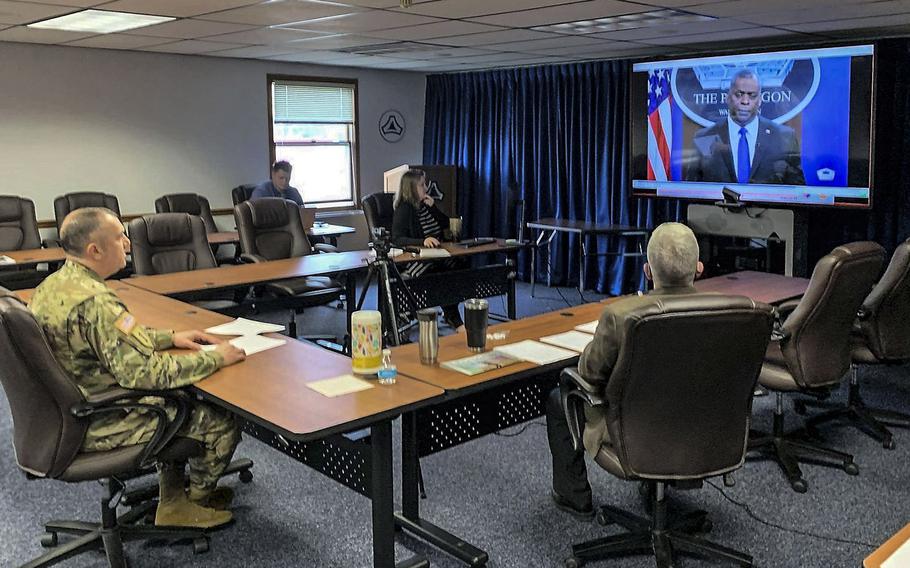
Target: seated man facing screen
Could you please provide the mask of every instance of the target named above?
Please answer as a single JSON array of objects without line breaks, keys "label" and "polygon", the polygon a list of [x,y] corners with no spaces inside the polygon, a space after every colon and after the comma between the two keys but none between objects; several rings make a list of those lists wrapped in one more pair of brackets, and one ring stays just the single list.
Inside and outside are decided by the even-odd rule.
[{"label": "seated man facing screen", "polygon": [[[175,332],[147,328],[139,324],[104,280],[125,267],[127,241],[121,222],[108,209],[83,207],[68,214],[62,223],[60,235],[66,258],[64,266],[45,280],[36,290],[29,306],[44,331],[51,349],[62,368],[86,397],[120,386],[129,389],[174,389],[193,384],[223,367],[245,359],[245,353],[224,341],[198,331]],[[222,410],[195,401],[191,415],[177,435],[198,441],[205,449],[202,455],[189,459],[189,489],[187,494],[182,467],[159,465],[160,498],[155,521],[156,525],[208,528],[227,523],[233,517],[227,509],[232,495],[230,488],[216,488],[217,481],[229,462],[240,437],[232,415]],[[148,442],[154,434],[157,418],[143,410],[129,410],[119,414],[106,413],[92,418],[83,445],[83,451],[101,451]],[[173,347],[194,350],[192,354],[174,355],[161,351]],[[201,351],[201,344],[218,344],[212,352]],[[165,405],[168,415],[173,417],[177,409]],[[160,399],[148,398],[153,404]]]},{"label": "seated man facing screen", "polygon": [[[427,194],[426,175],[423,170],[412,169],[404,173],[401,179],[399,191],[395,196],[392,231],[392,242],[400,247],[415,246],[430,248],[439,247],[444,231],[449,225],[449,219],[436,207],[434,199]],[[409,263],[402,273],[415,278],[431,270],[448,269],[454,268],[456,263],[451,258],[443,262],[431,263]],[[463,322],[457,304],[442,306],[445,321],[457,331],[463,331]]]},{"label": "seated man facing screen", "polygon": [[[625,314],[645,304],[658,302],[662,295],[695,294],[694,280],[703,270],[697,240],[691,229],[681,223],[664,223],[654,230],[647,246],[647,263],[643,266],[646,277],[654,282],[654,289],[646,296],[629,296],[606,306],[600,318],[593,341],[586,348],[579,359],[578,372],[584,380],[594,385],[601,385],[608,380],[618,356]],[[558,507],[580,518],[589,519],[594,517],[591,488],[588,482],[583,451],[573,451],[570,432],[557,388],[550,392],[546,406],[547,434],[553,462],[553,500]],[[601,409],[586,409],[584,440],[585,450],[594,455],[603,443],[609,441],[605,416]]]},{"label": "seated man facing screen", "polygon": [[271,168],[271,175],[270,180],[258,184],[249,198],[252,200],[269,197],[278,197],[292,201],[302,207],[304,204],[301,196],[298,190],[290,185],[292,167],[290,163],[283,160],[275,162]]}]

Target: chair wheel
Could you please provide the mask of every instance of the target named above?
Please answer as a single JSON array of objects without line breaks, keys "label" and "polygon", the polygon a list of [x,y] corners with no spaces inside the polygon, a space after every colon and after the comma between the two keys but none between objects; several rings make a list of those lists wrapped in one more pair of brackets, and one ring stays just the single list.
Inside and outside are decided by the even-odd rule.
[{"label": "chair wheel", "polygon": [[844,463],[843,469],[848,475],[855,476],[859,474],[859,468],[854,462]]},{"label": "chair wheel", "polygon": [[193,554],[201,554],[205,553],[209,551],[209,539],[206,537],[201,537],[193,540]]},{"label": "chair wheel", "polygon": [[801,479],[796,479],[798,480],[791,481],[791,486],[794,491],[798,493],[806,493],[808,489],[808,486],[805,480]]},{"label": "chair wheel", "polygon": [[603,510],[599,510],[596,515],[595,519],[598,525],[605,527],[613,524],[613,521],[605,514]]},{"label": "chair wheel", "polygon": [[573,556],[566,559],[564,563],[565,568],[580,568],[584,564],[583,560]]},{"label": "chair wheel", "polygon": [[889,438],[882,443],[884,449],[890,450],[894,450],[896,448],[896,444],[892,438]]},{"label": "chair wheel", "polygon": [[807,413],[807,408],[804,402],[800,400],[795,400],[793,403],[794,410],[797,414],[804,415]]},{"label": "chair wheel", "polygon": [[253,478],[253,473],[249,469],[245,469],[238,472],[238,477],[241,482],[246,484],[252,482]]},{"label": "chair wheel", "polygon": [[48,532],[41,536],[40,542],[41,546],[45,548],[52,548],[58,546],[58,534],[55,532]]}]

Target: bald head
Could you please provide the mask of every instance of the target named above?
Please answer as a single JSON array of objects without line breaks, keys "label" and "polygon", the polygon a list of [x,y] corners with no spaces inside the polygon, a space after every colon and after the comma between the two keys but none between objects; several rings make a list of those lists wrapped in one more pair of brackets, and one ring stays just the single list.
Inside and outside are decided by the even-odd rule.
[{"label": "bald head", "polygon": [[680,223],[663,223],[653,231],[648,243],[647,251],[648,265],[656,287],[679,286],[691,286],[697,274],[701,272],[701,265],[699,261],[699,247],[696,237],[690,228]]},{"label": "bald head", "polygon": [[80,208],[68,214],[61,225],[60,234],[61,244],[69,259],[73,260],[91,269],[104,279],[125,267],[129,242],[125,236],[123,226],[117,216],[111,211],[105,208]]},{"label": "bald head", "polygon": [[62,222],[59,235],[63,249],[66,253],[80,258],[86,254],[86,249],[95,233],[111,218],[117,219],[109,209],[98,207],[87,207],[74,210],[67,215]]}]

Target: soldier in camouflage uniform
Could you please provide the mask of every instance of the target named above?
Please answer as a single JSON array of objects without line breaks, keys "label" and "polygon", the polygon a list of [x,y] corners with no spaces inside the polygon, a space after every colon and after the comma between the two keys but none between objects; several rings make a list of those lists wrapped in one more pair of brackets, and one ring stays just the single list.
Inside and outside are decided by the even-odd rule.
[{"label": "soldier in camouflage uniform", "polygon": [[[67,259],[63,267],[45,280],[36,290],[29,306],[43,329],[58,362],[86,397],[117,386],[136,390],[181,388],[199,381],[224,366],[242,360],[245,354],[228,343],[198,331],[179,332],[151,329],[139,324],[104,280],[125,266],[127,241],[120,221],[106,208],[83,208],[70,213],[64,221],[60,235]],[[211,507],[226,508],[232,495],[228,488],[216,488],[217,481],[229,462],[240,437],[232,416],[226,411],[198,402],[178,435],[199,441],[206,451],[200,456],[189,459],[189,493],[184,492],[183,466],[159,465],[161,498],[155,524],[207,528],[229,522],[232,513]],[[158,418],[143,409],[115,414],[102,414],[92,419],[82,448],[87,451],[99,451],[145,443],[152,438]],[[176,410],[159,398],[149,397],[142,401],[163,405],[172,419]],[[161,351],[172,347],[192,349],[192,354],[174,355]],[[214,351],[200,351],[202,343],[217,344]]]}]

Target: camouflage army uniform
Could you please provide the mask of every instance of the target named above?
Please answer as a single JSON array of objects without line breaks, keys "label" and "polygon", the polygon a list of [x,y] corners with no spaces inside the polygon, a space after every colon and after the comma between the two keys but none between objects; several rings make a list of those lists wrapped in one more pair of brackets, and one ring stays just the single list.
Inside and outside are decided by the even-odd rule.
[{"label": "camouflage army uniform", "polygon": [[[100,393],[117,385],[130,389],[171,389],[191,385],[216,371],[224,361],[216,352],[200,352],[184,355],[173,355],[160,351],[173,346],[173,331],[152,329],[138,324],[122,302],[95,272],[76,262],[67,261],[62,268],[50,276],[37,288],[29,306],[44,331],[57,361],[85,395]],[[190,416],[178,435],[200,441],[205,447],[204,455],[189,459],[191,498],[201,498],[213,489],[221,473],[228,464],[239,439],[239,432],[231,415],[226,411],[196,402]],[[151,439],[158,419],[143,409],[94,416],[88,429],[83,449],[87,451],[100,451],[143,443]],[[142,401],[163,405],[161,398],[149,397]],[[175,409],[165,404],[168,415],[173,418]]]}]

